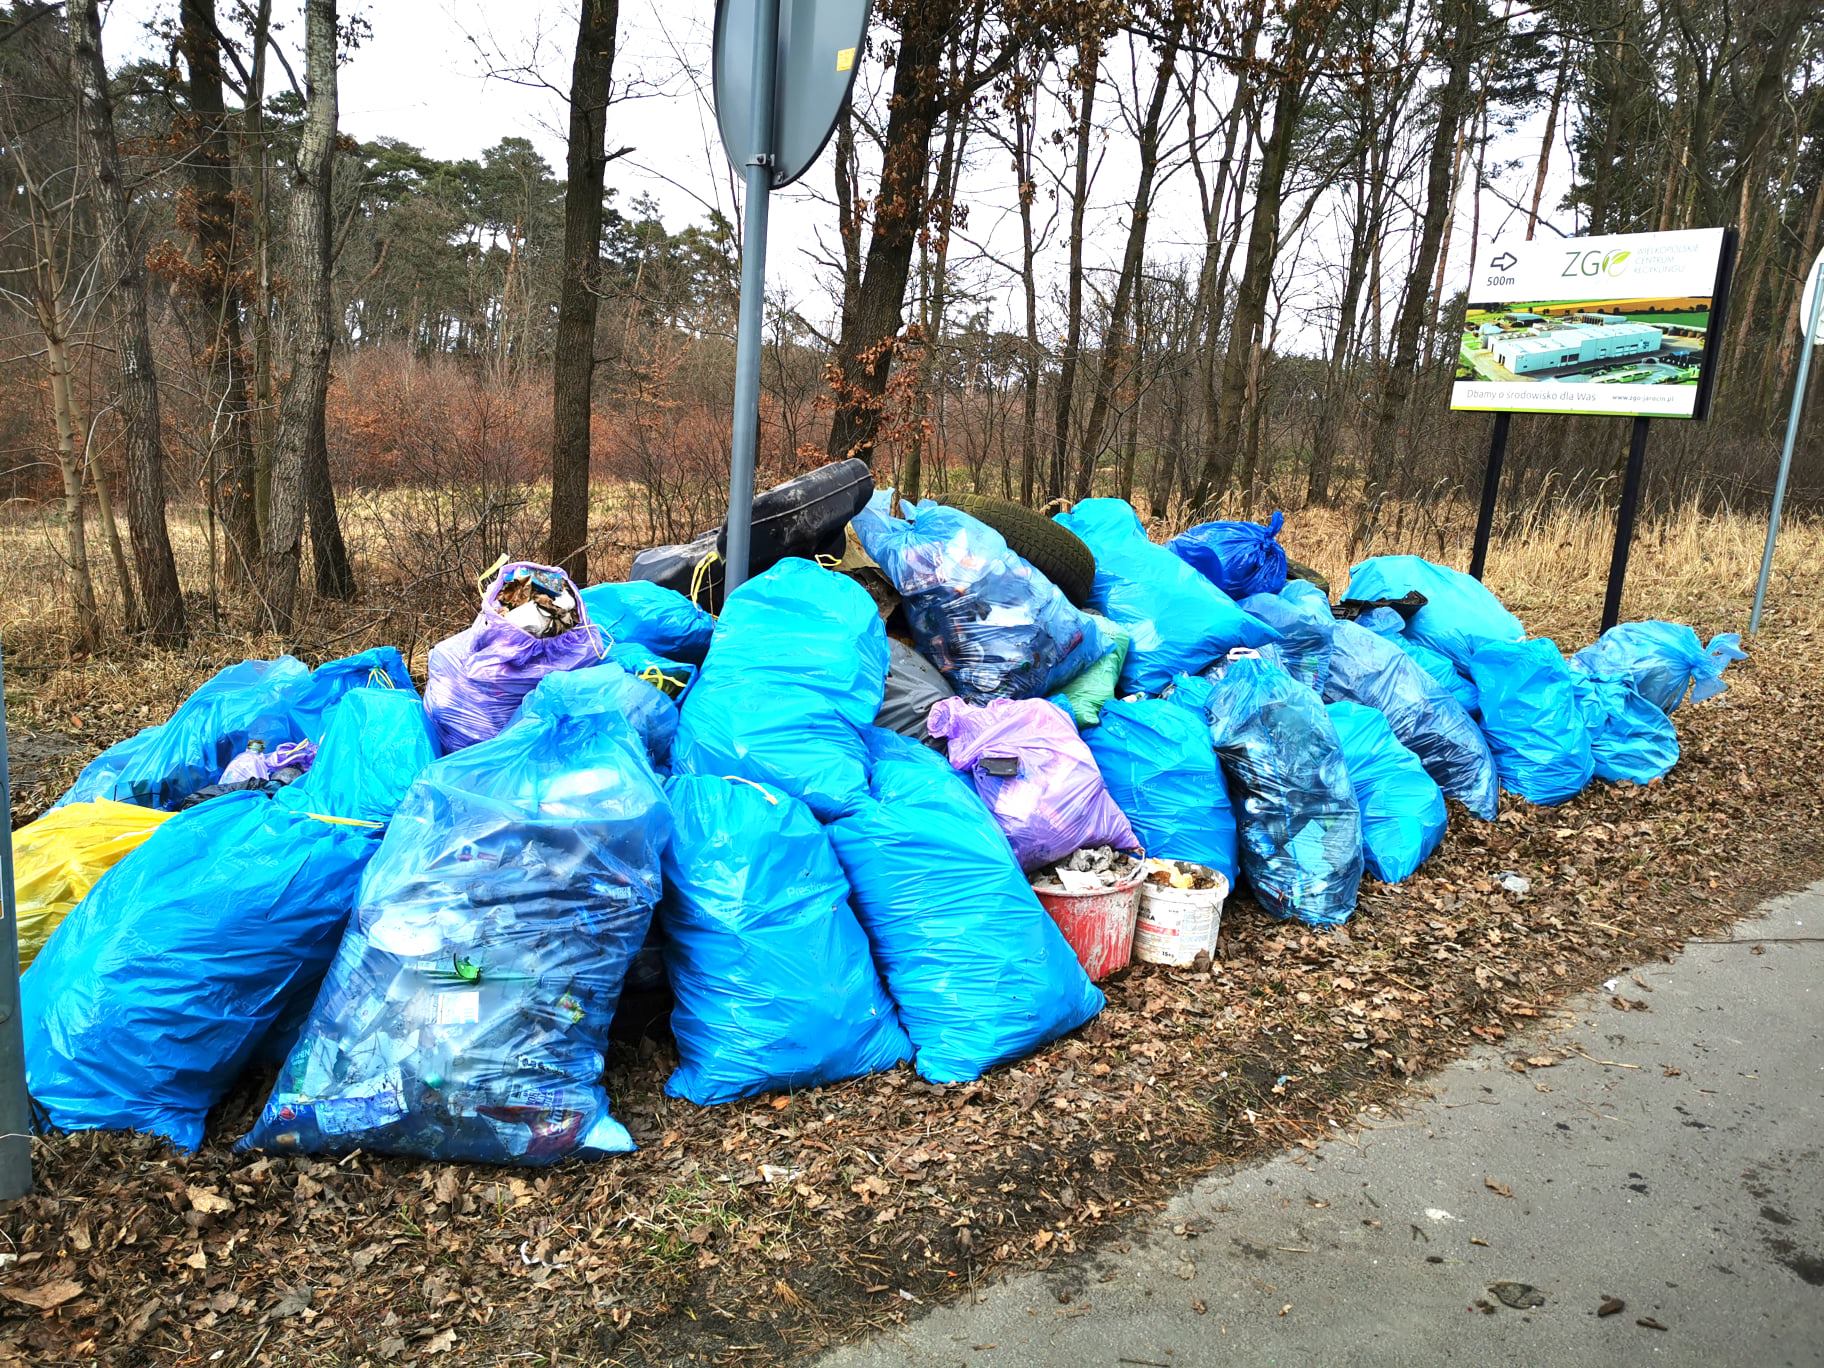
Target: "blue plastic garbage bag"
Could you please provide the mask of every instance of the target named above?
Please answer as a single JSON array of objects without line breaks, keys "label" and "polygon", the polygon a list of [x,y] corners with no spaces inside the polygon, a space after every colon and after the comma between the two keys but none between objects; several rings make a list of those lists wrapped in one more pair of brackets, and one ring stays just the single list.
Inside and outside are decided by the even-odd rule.
[{"label": "blue plastic garbage bag", "polygon": [[382,822],[433,753],[425,712],[417,696],[404,690],[358,689],[333,709],[316,762],[305,779],[270,798],[257,792],[231,793],[173,817],[106,874],[59,927],[21,981],[28,1084],[41,1123],[60,1130],[131,1129],[161,1134],[188,1150],[201,1144],[205,1115],[226,1094],[277,1022],[315,991],[340,938],[365,866],[380,844]]},{"label": "blue plastic garbage bag", "polygon": [[1003,1062],[1020,1058],[1091,1019],[1105,1003],[1060,931],[1039,903],[1004,836],[966,781],[933,751],[883,728],[866,732],[872,770],[869,800],[827,828],[853,891],[853,904],[913,1047],[916,1071],[932,1083],[964,1082]]},{"label": "blue plastic garbage bag", "polygon": [[1271,914],[1319,925],[1341,925],[1354,911],[1363,865],[1360,814],[1337,736],[1318,696],[1277,666],[1252,654],[1230,659],[1207,691],[1211,733],[1236,801],[1241,867],[1258,903]]},{"label": "blue plastic garbage bag", "polygon": [[1447,829],[1447,811],[1442,791],[1411,751],[1400,743],[1386,717],[1362,704],[1340,701],[1326,707],[1340,743],[1361,814],[1363,854],[1367,872],[1384,883],[1399,883],[1411,875],[1435,852]]},{"label": "blue plastic garbage bag", "polygon": [[1437,682],[1447,687],[1473,720],[1479,715],[1479,702],[1473,681],[1456,667],[1448,657],[1404,635],[1405,621],[1393,608],[1379,607],[1356,618],[1357,624],[1393,642]]},{"label": "blue plastic garbage bag", "polygon": [[1308,607],[1290,601],[1276,593],[1255,593],[1242,600],[1241,607],[1280,633],[1281,640],[1261,649],[1261,655],[1281,665],[1298,681],[1321,694],[1328,676],[1332,649],[1331,638],[1335,623],[1327,610],[1321,618],[1312,613]]},{"label": "blue plastic garbage bag", "polygon": [[657,655],[693,665],[701,664],[709,648],[716,619],[677,591],[649,581],[637,580],[623,583],[603,583],[584,588],[579,595],[588,618],[605,640],[605,647],[639,645]]},{"label": "blue plastic garbage bag", "polygon": [[1277,539],[1286,518],[1283,512],[1275,511],[1265,526],[1248,521],[1217,521],[1199,524],[1171,539],[1166,547],[1236,600],[1255,594],[1277,594],[1287,583],[1287,556]]},{"label": "blue plastic garbage bag", "polygon": [[1448,657],[1459,669],[1468,670],[1476,647],[1485,641],[1518,642],[1525,638],[1524,627],[1485,586],[1467,574],[1412,555],[1392,555],[1367,559],[1352,568],[1346,598],[1366,601],[1400,598],[1415,590],[1427,600],[1407,622],[1405,636]]},{"label": "blue plastic garbage bag", "polygon": [[849,900],[849,888],[826,833],[806,806],[772,787],[707,775],[675,778],[668,788],[675,815],[674,837],[665,857],[665,898],[660,910],[666,970],[677,1001],[670,1018],[681,1062],[666,1084],[667,1094],[712,1106],[771,1091],[818,1086],[891,1068],[912,1054]]},{"label": "blue plastic garbage bag", "polygon": [[1575,653],[1571,664],[1588,674],[1628,679],[1643,696],[1669,714],[1688,696],[1698,703],[1727,689],[1722,672],[1730,662],[1746,658],[1737,633],[1718,634],[1705,646],[1690,626],[1662,621],[1623,623],[1606,631],[1595,643]]},{"label": "blue plastic garbage bag", "polygon": [[891,490],[881,490],[851,524],[864,549],[898,590],[917,649],[940,670],[958,695],[972,702],[1036,696],[1056,691],[1107,652],[1109,646],[1093,623],[1041,572],[1011,550],[1000,533],[962,511],[927,501],[902,506],[903,519],[890,516]]},{"label": "blue plastic garbage bag", "polygon": [[1596,676],[1573,671],[1573,680],[1583,717],[1589,733],[1596,778],[1611,782],[1628,782],[1645,785],[1669,772],[1679,760],[1679,744],[1675,726],[1668,715],[1644,696],[1626,679]]},{"label": "blue plastic garbage bag", "polygon": [[888,667],[887,639],[874,601],[858,583],[800,558],[788,558],[736,589],[726,600],[704,668],[684,701],[673,757],[675,773],[741,777],[804,800],[823,822],[851,810],[867,793],[866,759],[860,729],[871,724],[882,704]]},{"label": "blue plastic garbage bag", "polygon": [[1199,672],[1235,646],[1259,647],[1278,640],[1278,632],[1241,609],[1229,596],[1167,549],[1150,541],[1133,506],[1117,498],[1095,498],[1082,501],[1056,519],[1088,544],[1097,562],[1091,606],[1130,633],[1130,647],[1120,675],[1120,693],[1159,693],[1179,674]]},{"label": "blue plastic garbage bag", "polygon": [[680,698],[688,689],[698,673],[698,666],[663,656],[638,643],[624,643],[609,647],[605,658],[645,683],[674,699]]},{"label": "blue plastic garbage bag", "polygon": [[1343,700],[1362,704],[1385,714],[1401,744],[1413,752],[1442,790],[1485,821],[1497,816],[1502,778],[1489,741],[1447,687],[1434,680],[1395,643],[1353,622],[1338,622],[1333,635],[1330,677],[1323,696],[1328,703]]},{"label": "blue plastic garbage bag", "polygon": [[1325,592],[1309,581],[1300,579],[1289,579],[1278,595],[1283,600],[1316,620],[1327,622],[1335,620],[1334,611]]},{"label": "blue plastic garbage bag", "polygon": [[1482,705],[1482,726],[1496,761],[1502,787],[1539,806],[1555,806],[1579,794],[1593,778],[1595,765],[1589,734],[1577,695],[1573,673],[1552,641],[1543,638],[1517,643],[1483,642],[1470,662]]},{"label": "blue plastic garbage bag", "polygon": [[269,752],[285,742],[320,738],[327,713],[349,690],[381,679],[416,695],[413,683],[398,650],[386,646],[327,663],[313,672],[291,657],[246,661],[223,669],[193,692],[169,718],[109,747],[88,764],[56,805],[105,798],[163,810],[175,810],[184,798],[218,781],[227,764],[253,740],[261,741]]},{"label": "blue plastic garbage bag", "polygon": [[662,692],[635,677],[613,662],[592,666],[548,676],[525,698],[511,721],[517,722],[529,716],[551,719],[566,715],[589,715],[600,712],[617,712],[631,724],[644,745],[656,773],[666,773],[680,720],[678,705]]},{"label": "blue plastic garbage bag", "polygon": [[1237,835],[1234,815],[1208,726],[1198,711],[1171,699],[1115,700],[1103,706],[1100,724],[1082,732],[1112,798],[1127,816],[1145,852],[1151,857],[1190,861],[1222,872],[1232,888],[1237,882]]},{"label": "blue plastic garbage bag", "polygon": [[440,1160],[534,1165],[633,1148],[601,1085],[608,1030],[630,960],[642,946],[660,890],[660,853],[670,834],[670,810],[639,737],[621,709],[625,691],[647,688],[612,666],[546,676],[500,733],[429,766],[410,790],[361,882],[356,910],[310,1015],[245,1146],[333,1154],[357,1148]]}]

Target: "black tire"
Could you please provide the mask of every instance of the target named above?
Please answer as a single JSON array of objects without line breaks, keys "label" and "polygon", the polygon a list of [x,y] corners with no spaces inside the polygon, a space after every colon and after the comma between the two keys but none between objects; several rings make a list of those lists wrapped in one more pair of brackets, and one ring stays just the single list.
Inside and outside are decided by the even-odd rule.
[{"label": "black tire", "polygon": [[1303,580],[1311,583],[1326,593],[1330,593],[1330,581],[1318,571],[1308,566],[1288,558],[1287,564],[1288,578]]},{"label": "black tire", "polygon": [[1044,574],[1079,608],[1088,608],[1094,590],[1095,560],[1090,548],[1067,528],[1020,504],[989,496],[958,493],[938,500],[979,520],[1001,534],[1012,550]]}]

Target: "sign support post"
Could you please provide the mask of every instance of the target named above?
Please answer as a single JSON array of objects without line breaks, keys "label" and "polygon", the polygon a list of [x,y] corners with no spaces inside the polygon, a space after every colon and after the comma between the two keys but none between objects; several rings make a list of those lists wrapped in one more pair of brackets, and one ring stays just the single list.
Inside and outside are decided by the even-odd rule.
[{"label": "sign support post", "polygon": [[1821,252],[1812,272],[1813,285],[1808,322],[1801,339],[1801,351],[1793,395],[1773,497],[1771,514],[1753,602],[1749,631],[1751,635],[1758,633],[1772,568],[1772,563],[1795,446],[1798,427],[1808,386],[1811,352],[1820,341],[1819,328],[1824,309],[1824,252]]},{"label": "sign support post", "polygon": [[717,0],[713,40],[712,79],[716,116],[726,154],[744,181],[744,222],[737,330],[728,512],[720,547],[725,563],[723,589],[733,592],[747,577],[750,569],[755,475],[760,413],[761,353],[764,323],[765,275],[771,192],[796,182],[820,156],[849,100],[870,17],[870,0]]},{"label": "sign support post", "polygon": [[1507,443],[1511,413],[1505,410],[1495,413],[1469,573],[1479,582],[1483,577]]},{"label": "sign support post", "polygon": [[761,350],[764,312],[765,266],[774,157],[775,78],[777,61],[779,0],[759,0],[757,32],[752,53],[752,104],[749,128],[751,143],[744,171],[745,183],[743,249],[737,329],[729,504],[726,528],[725,591],[730,593],[747,578],[758,435]]},{"label": "sign support post", "polygon": [[[0,909],[3,913],[4,931],[0,933],[0,1201],[27,1196],[32,1190],[31,1114],[27,1090],[20,1009],[18,927],[10,812],[11,792],[6,727],[0,710],[0,799],[5,802],[9,830],[0,846]],[[0,659],[0,698],[4,690],[4,665]]]},{"label": "sign support post", "polygon": [[1605,631],[1617,625],[1635,522],[1644,467],[1644,460],[1651,419],[1645,417],[1634,417],[1617,518],[1617,527],[1603,610],[1601,630]]}]

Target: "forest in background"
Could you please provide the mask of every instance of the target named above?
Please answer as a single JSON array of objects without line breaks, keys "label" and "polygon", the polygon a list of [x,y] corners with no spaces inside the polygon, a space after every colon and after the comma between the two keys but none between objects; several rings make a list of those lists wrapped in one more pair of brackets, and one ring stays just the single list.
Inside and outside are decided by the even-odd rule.
[{"label": "forest in background", "polygon": [[[766,311],[760,465],[763,482],[854,453],[906,492],[978,489],[1027,501],[1114,492],[1157,520],[1324,504],[1344,509],[1362,551],[1476,489],[1489,420],[1446,413],[1463,299],[1452,284],[1492,202],[1523,235],[1734,225],[1742,236],[1713,419],[1657,430],[1648,489],[1657,502],[1764,507],[1797,361],[1799,286],[1824,241],[1824,8],[1810,0],[1233,0],[881,0],[851,110],[811,177],[828,197],[832,248],[814,288],[776,291]],[[109,51],[153,47],[160,60],[108,61],[96,0],[13,1],[0,15],[0,480],[15,516],[46,524],[69,579],[79,651],[125,628],[173,643],[194,627],[199,598],[285,633],[304,598],[353,598],[363,584],[464,583],[498,554],[542,552],[580,576],[632,545],[683,539],[720,519],[726,488],[739,230],[723,213],[668,225],[652,201],[616,186],[616,166],[665,107],[622,99],[616,0],[585,0],[562,15],[573,40],[563,167],[518,136],[449,162],[392,139],[353,140],[338,128],[336,80],[382,12],[307,0],[301,20],[263,0],[174,0],[149,35],[107,34]],[[1515,420],[1506,507],[1607,502],[1627,443],[1618,420],[1519,418]],[[166,520],[175,508],[203,512],[208,586],[180,580]],[[1160,240],[1152,213],[1166,184],[1194,185],[1200,241]],[[970,187],[984,177],[1012,188],[1016,231],[972,236]],[[1795,497],[1824,499],[1824,440],[1801,446]]]}]

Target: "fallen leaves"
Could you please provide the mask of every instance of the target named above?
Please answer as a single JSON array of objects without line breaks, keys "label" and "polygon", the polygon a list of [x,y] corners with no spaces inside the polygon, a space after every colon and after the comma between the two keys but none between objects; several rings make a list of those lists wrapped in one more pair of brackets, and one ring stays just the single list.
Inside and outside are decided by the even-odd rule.
[{"label": "fallen leaves", "polygon": [[1484,1181],[1485,1188],[1502,1198],[1512,1199],[1514,1194],[1510,1186],[1497,1181],[1491,1177],[1485,1176]]},{"label": "fallen leaves", "polygon": [[58,1278],[34,1287],[0,1286],[0,1295],[11,1301],[41,1310],[49,1310],[61,1305],[81,1295],[85,1289],[81,1282],[68,1278]]}]

